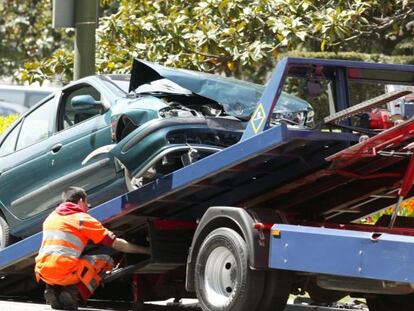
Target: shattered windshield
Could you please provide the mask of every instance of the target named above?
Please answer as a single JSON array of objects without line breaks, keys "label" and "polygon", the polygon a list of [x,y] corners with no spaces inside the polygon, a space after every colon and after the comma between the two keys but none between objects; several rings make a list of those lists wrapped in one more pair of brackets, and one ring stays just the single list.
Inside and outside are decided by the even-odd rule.
[{"label": "shattered windshield", "polygon": [[[142,85],[135,89],[135,93],[140,94],[156,93],[181,94],[189,96],[193,93],[206,97],[215,101],[222,106],[226,114],[245,120],[249,119],[262,95],[265,86],[221,76],[179,69],[173,69],[162,67],[161,73],[164,78],[152,81]],[[306,101],[283,92],[274,110],[287,112],[312,110],[311,106]],[[111,77],[112,82],[117,84],[123,91],[128,92],[128,86],[130,75],[122,75],[122,78],[115,75]]]}]

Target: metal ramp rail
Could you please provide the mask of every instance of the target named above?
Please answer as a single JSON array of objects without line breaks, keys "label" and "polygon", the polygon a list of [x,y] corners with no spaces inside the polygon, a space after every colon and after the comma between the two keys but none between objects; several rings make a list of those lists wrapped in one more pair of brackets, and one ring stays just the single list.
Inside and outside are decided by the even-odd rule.
[{"label": "metal ramp rail", "polygon": [[[162,218],[193,219],[196,214],[214,205],[242,205],[243,201],[258,196],[263,192],[305,174],[327,165],[324,158],[348,146],[350,142],[356,142],[357,136],[346,133],[324,133],[307,130],[288,129],[286,125],[280,125],[210,156],[191,165],[176,171],[138,189],[113,199],[91,209],[90,214],[115,231],[124,230],[130,230],[144,224],[149,219]],[[0,251],[0,274],[12,274],[21,272],[27,266],[33,264],[33,258],[39,249],[41,240],[41,233],[37,233]]]}]

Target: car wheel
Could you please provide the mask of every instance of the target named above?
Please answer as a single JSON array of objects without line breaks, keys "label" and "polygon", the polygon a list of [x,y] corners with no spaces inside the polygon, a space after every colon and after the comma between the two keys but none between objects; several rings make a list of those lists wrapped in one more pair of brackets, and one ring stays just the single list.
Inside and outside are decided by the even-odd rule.
[{"label": "car wheel", "polygon": [[369,311],[409,311],[413,310],[414,300],[414,294],[410,294],[408,295],[373,295],[366,298],[367,303]]},{"label": "car wheel", "polygon": [[9,226],[8,224],[3,217],[0,216],[0,249],[2,249],[9,245],[10,243],[10,239]]},{"label": "car wheel", "polygon": [[128,191],[132,191],[138,188],[133,184],[133,177],[132,177],[130,172],[125,167],[124,172],[125,185],[127,190]]},{"label": "car wheel", "polygon": [[264,279],[264,272],[251,270],[248,264],[248,252],[246,243],[236,231],[228,228],[220,228],[211,232],[205,239],[201,245],[196,259],[195,280],[195,290],[201,306],[204,311],[248,311],[255,310],[263,293]]}]

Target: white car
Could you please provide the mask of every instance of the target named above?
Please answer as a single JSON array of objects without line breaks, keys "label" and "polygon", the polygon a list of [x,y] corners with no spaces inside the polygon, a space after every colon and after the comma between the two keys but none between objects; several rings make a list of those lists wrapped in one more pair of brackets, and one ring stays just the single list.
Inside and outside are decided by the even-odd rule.
[{"label": "white car", "polygon": [[15,114],[19,115],[25,112],[28,108],[24,106],[13,103],[8,102],[4,101],[0,101],[0,116],[6,116],[10,115]]}]

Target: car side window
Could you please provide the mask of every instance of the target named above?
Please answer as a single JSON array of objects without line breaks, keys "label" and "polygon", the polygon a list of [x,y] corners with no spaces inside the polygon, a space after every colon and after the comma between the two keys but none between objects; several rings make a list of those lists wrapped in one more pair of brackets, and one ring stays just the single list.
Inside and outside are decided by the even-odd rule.
[{"label": "car side window", "polygon": [[19,150],[49,137],[50,135],[49,127],[50,119],[50,115],[53,111],[53,104],[54,100],[51,99],[33,111],[23,119],[23,122],[20,133],[18,138],[16,150]]},{"label": "car side window", "polygon": [[75,111],[72,106],[72,100],[75,96],[84,95],[89,95],[93,97],[97,101],[101,101],[101,95],[96,89],[89,85],[83,85],[80,87],[64,92],[62,99],[62,102],[60,114],[59,130],[66,129],[78,123],[82,122],[95,116],[101,113],[101,109],[92,109],[80,111]]},{"label": "car side window", "polygon": [[19,132],[21,125],[21,123],[18,124],[8,135],[3,142],[0,147],[0,156],[3,156],[11,153],[15,151],[16,143]]}]

